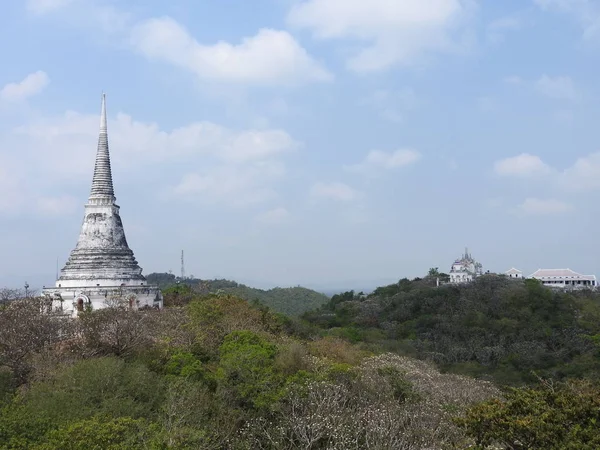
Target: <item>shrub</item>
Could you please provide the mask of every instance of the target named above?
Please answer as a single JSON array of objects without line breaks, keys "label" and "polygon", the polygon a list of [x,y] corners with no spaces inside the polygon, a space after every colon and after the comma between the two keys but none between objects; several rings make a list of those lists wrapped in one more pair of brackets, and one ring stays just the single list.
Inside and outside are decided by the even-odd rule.
[{"label": "shrub", "polygon": [[353,365],[358,363],[367,355],[362,351],[352,345],[347,341],[336,337],[325,337],[309,344],[309,350],[312,355],[320,357],[325,357],[334,361]]},{"label": "shrub", "polygon": [[148,448],[150,442],[158,434],[158,427],[150,425],[143,419],[132,419],[127,417],[107,418],[94,417],[89,419],[74,423],[49,432],[47,436],[47,442],[32,447],[32,450],[115,450],[144,449]]},{"label": "shrub", "polygon": [[567,449],[590,450],[600,448],[600,386],[597,382],[585,381],[571,381],[564,383],[554,384],[550,382],[544,382],[533,388],[512,388],[507,392],[505,400],[495,399],[480,404],[470,409],[465,416],[456,420],[476,442],[477,448],[484,449],[493,444],[498,444],[512,449],[551,450]]}]

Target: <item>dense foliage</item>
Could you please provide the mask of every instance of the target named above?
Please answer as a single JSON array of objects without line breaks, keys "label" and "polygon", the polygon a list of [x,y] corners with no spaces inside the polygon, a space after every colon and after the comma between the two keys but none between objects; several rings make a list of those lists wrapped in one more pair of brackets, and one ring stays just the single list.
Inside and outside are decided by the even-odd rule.
[{"label": "dense foliage", "polygon": [[483,403],[469,410],[465,417],[454,420],[457,424],[462,425],[475,440],[477,449],[485,449],[492,445],[500,444],[503,448],[541,450],[594,450],[600,448],[600,385],[597,380],[587,381],[572,381],[556,384],[545,381],[535,388],[511,389],[506,395],[506,400],[494,399]]},{"label": "dense foliage", "polygon": [[[132,311],[118,307],[80,313],[78,320],[64,320],[42,311],[43,302],[35,299],[15,301],[0,309],[0,338],[27,331],[32,324],[39,328],[36,339],[25,333],[22,339],[11,337],[11,347],[0,346],[0,449],[55,449],[324,449],[439,448],[461,444],[469,437],[451,418],[476,403],[499,395],[493,384],[455,375],[443,375],[429,363],[391,354],[373,355],[341,339],[317,335],[309,327],[229,295],[212,295],[193,299],[186,307],[152,311]],[[16,328],[6,326],[17,318],[21,322]]]},{"label": "dense foliage", "polygon": [[[259,304],[226,293],[210,294],[181,283],[166,289],[171,306],[161,311],[131,311],[114,301],[109,309],[82,312],[77,320],[66,320],[47,313],[42,299],[26,299],[0,304],[0,450],[160,449],[408,449],[591,449],[600,446],[600,386],[596,383],[600,361],[600,320],[598,294],[553,292],[536,283],[487,276],[468,286],[436,286],[437,273],[424,278],[379,288],[371,295],[343,293],[302,319],[287,317]],[[481,377],[518,385],[505,390]]]},{"label": "dense foliage", "polygon": [[467,285],[444,285],[436,288],[435,280],[428,277],[411,281],[405,279],[396,284],[379,288],[370,296],[356,295],[353,291],[333,296],[330,302],[317,311],[305,314],[305,319],[326,329],[329,335],[343,337],[371,348],[380,348],[435,361],[444,369],[480,377],[489,377],[503,384],[516,384],[535,381],[536,375],[560,379],[568,377],[597,377],[600,373],[600,294],[592,291],[564,292],[547,289],[535,280],[515,280],[500,276],[486,275]]},{"label": "dense foliage", "polygon": [[148,283],[159,285],[165,295],[167,304],[174,306],[181,306],[186,303],[197,294],[227,294],[236,296],[252,302],[258,302],[280,313],[292,316],[297,316],[307,311],[315,309],[326,303],[329,299],[326,295],[300,286],[285,288],[278,287],[267,290],[253,288],[232,281],[220,279],[214,280],[187,279],[181,280],[168,273],[153,273],[147,276]]}]

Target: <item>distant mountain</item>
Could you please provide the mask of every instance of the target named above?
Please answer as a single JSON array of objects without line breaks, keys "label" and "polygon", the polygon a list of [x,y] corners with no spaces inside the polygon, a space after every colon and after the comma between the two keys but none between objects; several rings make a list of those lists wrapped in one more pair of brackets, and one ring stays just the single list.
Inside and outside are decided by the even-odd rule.
[{"label": "distant mountain", "polygon": [[233,281],[222,279],[214,280],[186,279],[182,280],[169,273],[153,273],[146,276],[148,283],[159,285],[166,294],[176,286],[189,286],[192,291],[197,292],[231,294],[245,299],[251,302],[256,301],[278,312],[293,316],[297,316],[320,307],[329,301],[329,296],[311,289],[298,286],[285,288],[277,287],[268,290],[253,288]]},{"label": "distant mountain", "polygon": [[373,292],[377,287],[391,284],[397,281],[396,279],[384,278],[379,279],[363,280],[348,280],[344,281],[336,280],[330,283],[305,283],[306,287],[325,294],[331,297],[336,294],[347,292],[351,290],[358,293],[362,292],[366,294]]}]

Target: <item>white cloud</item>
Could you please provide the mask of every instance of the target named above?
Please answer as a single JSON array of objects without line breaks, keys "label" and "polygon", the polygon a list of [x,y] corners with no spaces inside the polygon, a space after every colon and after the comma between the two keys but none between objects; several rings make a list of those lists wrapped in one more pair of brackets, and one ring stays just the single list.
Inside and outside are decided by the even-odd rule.
[{"label": "white cloud", "polygon": [[508,16],[497,19],[488,24],[487,29],[487,38],[493,43],[499,43],[503,41],[506,33],[510,31],[515,31],[521,29],[522,25],[522,22],[520,18],[513,16]]},{"label": "white cloud", "polygon": [[561,174],[560,181],[562,187],[568,190],[579,191],[587,191],[600,189],[600,152],[596,152],[585,157],[578,158],[575,163]]},{"label": "white cloud", "polygon": [[503,81],[508,84],[515,84],[513,85],[521,84],[523,81],[521,77],[514,75],[510,76],[505,77]]},{"label": "white cloud", "polygon": [[556,175],[547,179],[552,182],[554,186],[564,191],[582,192],[587,191],[600,190],[600,151],[577,159],[572,166],[560,171],[549,166],[542,161],[539,157],[525,153],[518,156],[501,160],[496,162],[494,167],[495,171],[498,175],[520,177],[524,178],[537,176],[550,175]]},{"label": "white cloud", "polygon": [[67,195],[55,197],[41,197],[37,199],[36,208],[39,213],[45,215],[52,215],[54,216],[73,212],[77,206],[76,200],[74,197]]},{"label": "white cloud", "polygon": [[[104,40],[108,36],[116,35],[118,39],[122,39],[122,34],[130,29],[131,25],[132,14],[123,11],[103,0],[28,0],[27,7],[28,11],[39,16],[48,15],[60,11],[61,15],[61,22],[93,34],[95,39],[100,38]],[[106,34],[102,36],[96,33],[98,30]]]},{"label": "white cloud", "polygon": [[308,54],[288,32],[262,28],[255,36],[244,38],[240,44],[236,45],[221,41],[213,45],[204,45],[195,40],[186,29],[172,18],[164,17],[148,20],[135,26],[131,33],[130,42],[135,49],[149,59],[166,62],[187,69],[203,79],[225,82],[259,84],[294,84],[304,82],[320,82],[332,80],[332,75],[311,58]]},{"label": "white cloud", "polygon": [[285,173],[285,167],[282,163],[270,161],[254,163],[248,166],[222,166],[214,167],[202,173],[190,173],[184,176],[179,184],[169,190],[168,197],[203,204],[225,204],[229,206],[243,207],[261,203],[278,197],[272,186],[273,182],[282,178]]},{"label": "white cloud", "polygon": [[566,213],[573,209],[571,205],[556,199],[549,199],[527,198],[519,207],[520,212],[530,215],[549,215]]},{"label": "white cloud", "polygon": [[[113,160],[123,166],[127,167],[170,160],[175,161],[196,156],[209,157],[225,163],[240,164],[272,158],[297,148],[301,145],[284,131],[279,129],[255,130],[232,130],[211,122],[195,122],[168,132],[161,130],[157,124],[140,122],[125,114],[119,112],[114,120],[110,119],[108,124],[111,150]],[[80,114],[75,112],[68,112],[61,116],[39,119],[16,130],[17,135],[34,144],[30,151],[35,153],[35,158],[60,173],[76,174],[81,173],[88,174],[98,134],[99,115]]]},{"label": "white cloud", "polygon": [[[109,138],[113,170],[126,173],[130,180],[146,180],[151,166],[164,168],[175,163],[179,172],[184,164],[188,174],[179,180],[170,179],[160,186],[161,175],[151,185],[158,191],[162,191],[169,200],[178,199],[200,203],[221,202],[228,205],[240,205],[260,202],[277,196],[273,185],[281,180],[286,168],[282,159],[285,154],[301,145],[282,129],[246,130],[234,130],[209,122],[197,122],[169,131],[161,130],[157,124],[137,121],[125,114],[119,113],[115,116],[109,115]],[[60,197],[60,188],[67,183],[87,183],[92,174],[98,134],[99,114],[84,114],[68,112],[60,116],[35,119],[5,135],[0,134],[0,147],[15,149],[7,157],[15,172],[25,171],[34,175],[38,197],[48,186],[57,189],[47,197]],[[39,209],[54,210],[59,204],[44,200],[38,203]]]},{"label": "white cloud", "polygon": [[367,105],[371,107],[379,113],[380,117],[387,121],[398,123],[403,122],[405,114],[416,106],[418,102],[417,97],[413,89],[409,88],[405,88],[400,90],[388,90],[380,89],[375,91],[361,101],[361,104]]},{"label": "white cloud", "polygon": [[311,29],[316,37],[322,39],[348,39],[363,42],[367,46],[349,59],[348,65],[351,69],[361,72],[377,71],[396,64],[410,64],[416,62],[422,55],[434,52],[456,51],[462,45],[456,42],[455,33],[468,16],[474,3],[470,0],[401,0],[307,0],[294,4],[288,16],[288,23],[294,27]]},{"label": "white cloud", "polygon": [[494,164],[494,169],[495,173],[501,176],[510,176],[526,178],[551,174],[554,170],[545,163],[537,156],[526,153],[524,153],[517,156],[508,158],[498,161]]},{"label": "white cloud", "polygon": [[0,161],[0,215],[16,215],[27,214],[41,216],[56,216],[62,214],[72,213],[76,205],[74,197],[69,196],[40,196],[40,192],[35,189],[34,184],[17,174],[25,173],[26,168],[20,168],[12,162],[5,158]]},{"label": "white cloud", "polygon": [[588,0],[533,0],[533,2],[541,8],[547,10],[552,10],[552,9],[566,12],[574,10],[586,4]]},{"label": "white cloud", "polygon": [[63,8],[71,3],[72,3],[76,0],[28,0],[26,5],[28,10],[36,14],[44,14]]},{"label": "white cloud", "polygon": [[22,180],[19,179],[17,175],[19,172],[15,170],[5,158],[0,155],[0,214],[3,215],[15,213],[21,209],[25,204],[25,196],[23,191]]},{"label": "white cloud", "polygon": [[477,107],[483,112],[489,112],[493,111],[496,107],[496,103],[495,103],[494,99],[491,98],[487,96],[481,96],[476,99]]},{"label": "white cloud", "polygon": [[287,209],[282,207],[280,207],[273,209],[269,210],[257,215],[255,218],[256,221],[262,224],[269,225],[275,225],[284,223],[288,221],[290,217],[290,213]]},{"label": "white cloud", "polygon": [[362,163],[345,167],[345,170],[357,172],[366,172],[382,170],[390,170],[410,165],[415,163],[421,158],[421,154],[417,151],[412,149],[400,149],[392,152],[386,152],[379,150],[373,150],[368,153],[365,159]]},{"label": "white cloud", "polygon": [[567,100],[577,100],[578,94],[573,81],[570,77],[564,76],[551,77],[544,74],[540,79],[535,82],[535,87],[538,92],[543,95],[554,99]]},{"label": "white cloud", "polygon": [[40,93],[49,83],[49,77],[44,71],[38,71],[28,75],[22,80],[19,82],[15,82],[7,84],[0,90],[0,99],[8,101],[19,101]]},{"label": "white cloud", "polygon": [[593,0],[532,0],[543,10],[567,14],[580,23],[583,29],[583,35],[584,39],[588,40],[600,37],[600,4]]},{"label": "white cloud", "polygon": [[229,141],[225,147],[224,157],[234,162],[241,162],[267,158],[292,149],[297,148],[299,144],[292,139],[290,135],[281,130],[268,130],[260,131],[253,130],[249,131],[245,131],[236,135],[229,137]]},{"label": "white cloud", "polygon": [[339,182],[317,182],[312,187],[310,193],[312,197],[319,198],[329,199],[338,201],[349,202],[357,200],[362,197],[363,194],[346,184]]},{"label": "white cloud", "polygon": [[565,124],[569,124],[573,123],[574,119],[574,112],[570,110],[562,109],[563,110],[558,110],[553,113],[553,116],[556,121]]},{"label": "white cloud", "polygon": [[132,14],[105,3],[94,0],[31,0],[30,9],[40,15],[70,5],[67,19],[72,26],[92,30],[100,30],[120,48],[124,46],[152,61],[167,63],[189,71],[201,79],[222,83],[261,85],[295,85],[312,82],[329,82],[334,76],[321,64],[312,58],[290,33],[284,30],[260,29],[254,36],[244,37],[238,44],[222,41],[206,44],[198,42],[188,29],[171,17],[158,17],[136,22]]}]

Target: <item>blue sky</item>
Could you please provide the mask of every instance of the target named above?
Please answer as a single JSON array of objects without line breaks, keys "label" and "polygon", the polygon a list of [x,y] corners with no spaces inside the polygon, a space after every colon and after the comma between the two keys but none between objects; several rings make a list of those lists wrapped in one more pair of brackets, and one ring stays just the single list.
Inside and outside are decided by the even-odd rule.
[{"label": "blue sky", "polygon": [[322,288],[362,288],[424,274],[430,266],[446,270],[466,246],[490,271],[504,271],[514,266],[530,273],[539,268],[564,268],[600,275],[596,229],[600,211],[597,200],[600,189],[600,86],[600,2],[595,0],[278,0],[170,0],[11,0],[4,6],[0,26],[0,285],[20,286],[26,279],[36,287],[53,284],[57,257],[61,268],[76,242],[91,181],[98,130],[101,91],[106,91],[115,189],[129,242],[145,272],[179,270],[179,252],[185,248],[187,272],[201,278],[223,277],[263,287],[300,284]]}]

